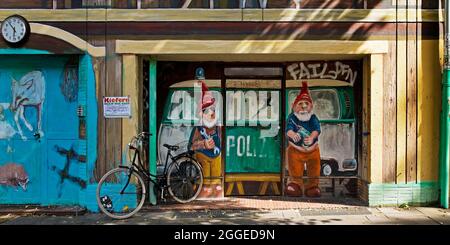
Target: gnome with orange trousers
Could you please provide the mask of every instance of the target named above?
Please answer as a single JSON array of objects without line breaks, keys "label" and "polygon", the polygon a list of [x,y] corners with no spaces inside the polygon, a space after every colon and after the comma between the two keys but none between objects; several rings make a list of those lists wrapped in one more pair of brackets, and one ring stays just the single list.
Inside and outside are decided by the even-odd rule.
[{"label": "gnome with orange trousers", "polygon": [[[289,196],[301,196],[304,194],[308,197],[321,197],[321,191],[319,187],[320,166],[320,152],[318,138],[321,132],[319,119],[313,112],[313,101],[309,92],[307,82],[302,82],[302,87],[292,106],[292,113],[288,116],[286,129],[286,133],[289,143],[287,150],[288,170],[290,178],[286,187],[286,194]],[[305,185],[302,178],[305,166],[306,165],[308,179]]]},{"label": "gnome with orange trousers", "polygon": [[197,68],[196,73],[196,78],[201,86],[202,90],[197,112],[200,119],[200,124],[194,127],[190,138],[189,149],[195,152],[194,156],[202,166],[204,181],[203,189],[199,195],[199,198],[213,198],[222,197],[223,193],[221,183],[221,176],[222,172],[221,165],[221,132],[220,128],[217,124],[218,120],[218,116],[216,114],[216,102],[211,92],[206,85],[204,81],[204,72],[203,68]]}]

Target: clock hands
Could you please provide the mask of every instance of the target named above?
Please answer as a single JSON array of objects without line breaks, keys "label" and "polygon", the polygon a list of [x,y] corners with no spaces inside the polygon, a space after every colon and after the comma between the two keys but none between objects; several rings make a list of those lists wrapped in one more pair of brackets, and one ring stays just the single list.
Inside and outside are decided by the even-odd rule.
[{"label": "clock hands", "polygon": [[13,28],[13,24],[12,26],[11,23],[7,21],[7,22],[12,29],[13,29],[14,33],[16,33],[16,31],[14,27]]}]

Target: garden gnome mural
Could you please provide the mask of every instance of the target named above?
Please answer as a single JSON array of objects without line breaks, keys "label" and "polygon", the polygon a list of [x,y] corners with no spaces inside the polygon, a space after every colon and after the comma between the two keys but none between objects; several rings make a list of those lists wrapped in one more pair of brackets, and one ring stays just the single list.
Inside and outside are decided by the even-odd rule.
[{"label": "garden gnome mural", "polygon": [[[304,194],[308,197],[321,197],[321,192],[319,187],[320,165],[320,152],[318,138],[321,132],[319,120],[313,112],[313,101],[309,92],[307,83],[302,81],[302,87],[292,106],[292,112],[288,117],[286,124],[286,133],[289,143],[287,150],[288,170],[290,178],[286,187],[286,194],[290,196],[301,196]],[[302,178],[304,172],[305,164],[308,178],[305,186]]]},{"label": "garden gnome mural", "polygon": [[205,74],[203,68],[197,68],[195,74],[195,78],[201,86],[201,98],[199,101],[197,111],[200,123],[194,127],[189,140],[189,149],[195,152],[195,157],[202,166],[204,178],[204,184],[203,189],[199,196],[201,198],[222,197],[223,194],[220,177],[222,172],[221,167],[221,133],[220,128],[217,124],[218,120],[218,115],[216,115],[216,101],[211,92],[205,84]]}]

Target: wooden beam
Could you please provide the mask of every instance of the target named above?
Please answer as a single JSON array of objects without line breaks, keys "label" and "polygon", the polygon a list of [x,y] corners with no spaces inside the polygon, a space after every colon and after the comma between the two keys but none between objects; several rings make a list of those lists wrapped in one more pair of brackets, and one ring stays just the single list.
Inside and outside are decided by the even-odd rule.
[{"label": "wooden beam", "polygon": [[160,54],[229,54],[322,54],[344,54],[342,55],[384,53],[388,52],[388,41],[361,41],[311,40],[146,40],[142,41],[130,40],[117,40],[116,49],[116,53],[141,54],[151,54],[155,55]]},{"label": "wooden beam", "polygon": [[[397,20],[395,9],[336,9],[321,11],[306,9],[261,9],[264,16],[264,22],[305,22],[309,21],[320,22],[363,22],[370,23],[374,22],[385,23],[395,22]],[[183,7],[178,9],[156,9],[152,8],[144,9],[108,9],[108,22],[123,22],[127,21],[140,22],[146,22],[153,21],[157,22],[176,21],[198,21],[229,22],[242,21],[242,9],[188,9]],[[86,9],[21,9],[20,14],[32,22],[44,22],[48,21],[69,22],[94,22],[105,21],[105,9],[93,8],[89,10],[91,17],[86,21]],[[422,22],[443,22],[443,14],[438,10],[421,9],[418,13],[411,11],[408,16],[417,15],[417,21]],[[8,9],[0,9],[0,19],[4,19],[11,15],[16,14],[16,10]],[[409,21],[405,13],[398,16],[398,22],[404,22]]]}]

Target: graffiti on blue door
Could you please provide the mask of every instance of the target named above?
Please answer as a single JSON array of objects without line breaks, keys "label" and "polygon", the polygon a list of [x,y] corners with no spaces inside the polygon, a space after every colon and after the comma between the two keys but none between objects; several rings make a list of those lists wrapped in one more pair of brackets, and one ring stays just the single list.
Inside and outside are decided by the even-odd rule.
[{"label": "graffiti on blue door", "polygon": [[10,56],[6,58],[0,58],[0,203],[12,203],[16,204],[25,203],[45,204],[78,203],[78,191],[86,187],[86,180],[79,177],[79,167],[86,163],[85,156],[77,154],[78,140],[78,117],[76,112],[78,103],[78,71],[77,66],[78,58],[74,59],[64,56],[59,57],[45,56]]},{"label": "graffiti on blue door", "polygon": [[57,172],[59,176],[58,197],[62,196],[62,185],[66,180],[71,182],[80,186],[80,188],[85,189],[86,187],[86,181],[80,178],[81,177],[74,176],[70,174],[70,168],[72,161],[85,162],[86,162],[85,157],[83,156],[78,155],[76,151],[74,149],[73,144],[69,150],[63,148],[56,145],[55,146],[55,150],[61,155],[66,157],[66,158],[63,169],[58,169],[58,167],[56,166],[51,166],[51,169]]}]

